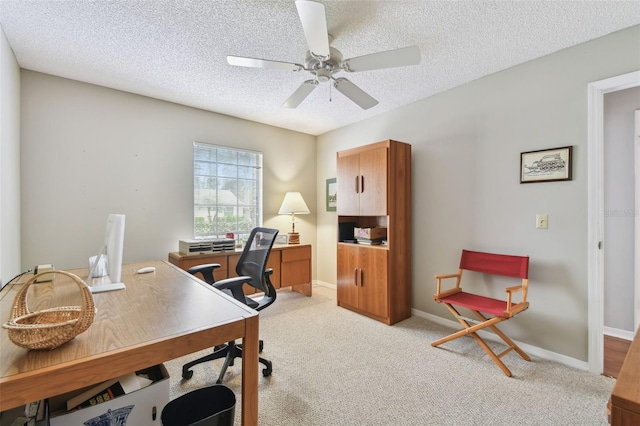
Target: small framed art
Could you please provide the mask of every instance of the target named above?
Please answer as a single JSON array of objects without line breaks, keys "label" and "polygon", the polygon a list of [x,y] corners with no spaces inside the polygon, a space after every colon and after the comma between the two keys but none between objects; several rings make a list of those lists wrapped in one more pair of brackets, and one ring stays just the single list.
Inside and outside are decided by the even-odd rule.
[{"label": "small framed art", "polygon": [[275,239],[274,244],[283,245],[289,244],[288,243],[288,235],[286,234],[278,234]]},{"label": "small framed art", "polygon": [[558,181],[572,180],[572,146],[525,152],[522,152],[520,156],[520,183],[528,183]]},{"label": "small framed art", "polygon": [[337,178],[326,179],[326,211],[336,211],[337,205]]}]

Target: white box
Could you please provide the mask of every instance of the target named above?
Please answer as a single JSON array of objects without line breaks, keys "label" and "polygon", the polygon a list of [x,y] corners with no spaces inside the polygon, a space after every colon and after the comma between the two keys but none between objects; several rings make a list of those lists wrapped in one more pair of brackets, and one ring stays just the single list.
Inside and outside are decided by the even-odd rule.
[{"label": "white box", "polygon": [[50,420],[50,426],[85,426],[111,424],[111,425],[148,426],[160,425],[160,419],[162,410],[169,401],[169,374],[163,364],[150,368],[160,370],[163,378],[144,388],[96,405],[71,412],[60,414],[54,413],[66,405],[66,400],[80,392],[69,393],[63,396],[58,396],[50,399],[50,410],[52,414]]}]

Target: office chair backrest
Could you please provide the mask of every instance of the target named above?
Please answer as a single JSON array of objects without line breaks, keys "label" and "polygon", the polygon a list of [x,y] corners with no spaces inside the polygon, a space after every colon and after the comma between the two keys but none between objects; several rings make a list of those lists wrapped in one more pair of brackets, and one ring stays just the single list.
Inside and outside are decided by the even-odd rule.
[{"label": "office chair backrest", "polygon": [[266,266],[268,258],[276,237],[279,231],[277,229],[257,227],[253,229],[238,262],[236,266],[236,273],[240,276],[248,276],[252,277],[250,285],[263,293],[267,296],[272,296],[272,290],[264,283]]}]

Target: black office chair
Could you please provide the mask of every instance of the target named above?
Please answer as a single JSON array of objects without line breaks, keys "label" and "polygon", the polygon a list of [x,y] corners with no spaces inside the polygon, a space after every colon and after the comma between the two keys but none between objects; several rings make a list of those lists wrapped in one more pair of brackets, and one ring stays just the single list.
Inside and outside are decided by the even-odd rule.
[{"label": "black office chair", "polygon": [[[268,258],[276,237],[279,231],[271,228],[254,228],[251,233],[235,269],[238,276],[214,282],[213,271],[221,266],[217,264],[210,264],[194,266],[187,271],[193,275],[200,273],[206,282],[218,289],[229,293],[237,300],[258,311],[262,310],[272,304],[276,299],[277,292],[270,280],[270,275],[274,272],[266,267]],[[216,383],[221,384],[227,368],[234,365],[234,359],[242,356],[242,345],[232,341],[222,345],[216,346],[211,354],[183,365],[182,375],[183,379],[190,379],[193,375],[191,367],[197,364],[225,357],[225,361]],[[258,300],[245,296],[243,289],[245,283],[265,294],[262,298]],[[265,367],[262,371],[265,377],[270,376],[272,372],[272,363],[260,356],[259,360]],[[259,353],[263,348],[263,341],[259,340]]]}]

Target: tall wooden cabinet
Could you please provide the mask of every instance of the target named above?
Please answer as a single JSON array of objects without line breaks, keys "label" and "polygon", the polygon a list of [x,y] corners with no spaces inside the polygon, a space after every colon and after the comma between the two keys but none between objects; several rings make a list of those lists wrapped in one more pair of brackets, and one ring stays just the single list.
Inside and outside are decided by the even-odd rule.
[{"label": "tall wooden cabinet", "polygon": [[338,240],[337,255],[337,297],[338,305],[390,325],[411,316],[411,146],[405,143],[388,140],[337,153],[337,174],[338,196],[337,209],[339,228],[353,225],[358,228],[387,227],[387,245],[362,245]]}]

